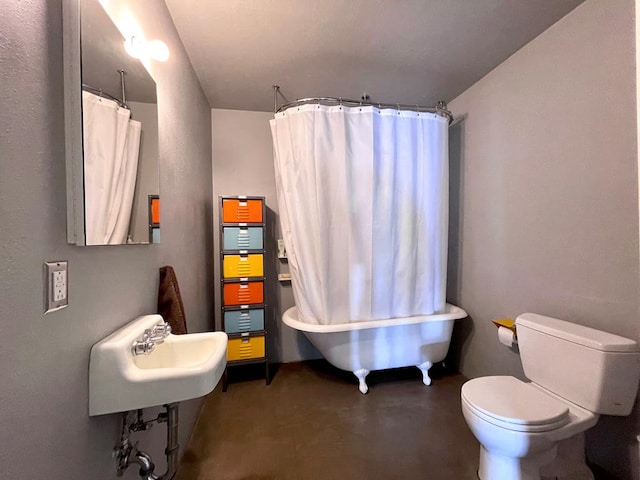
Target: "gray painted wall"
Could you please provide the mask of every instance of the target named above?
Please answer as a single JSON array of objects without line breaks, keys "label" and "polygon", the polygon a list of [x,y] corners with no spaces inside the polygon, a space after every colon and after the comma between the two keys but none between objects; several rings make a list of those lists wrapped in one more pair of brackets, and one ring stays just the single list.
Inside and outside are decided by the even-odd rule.
[{"label": "gray painted wall", "polygon": [[[265,196],[268,209],[267,222],[268,220],[265,268],[267,277],[265,292],[269,315],[267,322],[268,340],[268,354],[273,362],[291,362],[321,357],[302,334],[288,327],[281,322],[281,315],[288,308],[294,305],[294,301],[290,283],[279,283],[276,274],[289,271],[287,264],[277,258],[276,241],[280,237],[280,233],[273,161],[273,151],[269,121],[273,117],[273,113],[213,109],[211,113],[212,125],[214,184],[214,195],[248,195]],[[219,270],[219,255],[215,255],[216,305],[220,305]],[[216,253],[219,247],[218,210],[215,214],[214,238]],[[216,324],[221,328],[221,315],[219,307],[216,311]]]},{"label": "gray painted wall", "polygon": [[[118,435],[119,417],[115,415],[88,418],[88,362],[91,345],[138,315],[156,311],[158,267],[168,264],[175,266],[191,331],[210,330],[213,318],[211,142],[210,109],[164,4],[153,0],[130,1],[128,7],[150,38],[162,38],[172,51],[168,63],[154,66],[153,74],[158,86],[162,213],[162,245],[145,246],[77,247],[66,244],[66,214],[63,101],[62,21],[61,0],[34,0],[19,2],[5,2],[0,10],[0,156],[2,164],[0,179],[0,330],[1,334],[0,443],[1,478],[20,479],[46,478],[75,480],[116,478],[111,452]],[[69,308],[44,316],[43,311],[42,262],[63,259],[69,260]],[[165,429],[161,426],[138,435],[142,448],[149,450],[162,470]],[[186,445],[202,401],[184,402],[181,408],[180,442]],[[134,467],[125,478],[138,478]]]},{"label": "gray painted wall", "polygon": [[[518,355],[499,345],[492,319],[532,312],[554,316],[639,340],[638,191],[635,104],[634,7],[633,0],[588,0],[449,104],[456,116],[467,116],[451,133],[451,240],[449,283],[449,300],[468,310],[470,318],[457,323],[453,354],[463,374],[472,377],[491,374],[510,374],[523,377]],[[638,408],[630,418],[603,418],[588,437],[589,458],[620,478],[638,478]]]}]

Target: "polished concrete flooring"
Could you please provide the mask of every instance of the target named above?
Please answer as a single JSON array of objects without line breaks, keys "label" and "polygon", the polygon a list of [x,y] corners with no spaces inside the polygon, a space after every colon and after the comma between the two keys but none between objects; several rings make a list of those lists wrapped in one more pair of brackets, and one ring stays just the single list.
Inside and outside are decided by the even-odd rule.
[{"label": "polished concrete flooring", "polygon": [[190,443],[185,451],[177,479],[182,480],[350,480],[476,479],[479,445],[467,428],[461,413],[459,393],[465,378],[460,375],[434,374],[432,386],[424,387],[417,368],[373,372],[368,378],[369,394],[361,395],[352,374],[335,369],[324,361],[283,364],[275,373],[270,387],[261,379],[232,381],[226,394],[219,387],[208,396]]}]

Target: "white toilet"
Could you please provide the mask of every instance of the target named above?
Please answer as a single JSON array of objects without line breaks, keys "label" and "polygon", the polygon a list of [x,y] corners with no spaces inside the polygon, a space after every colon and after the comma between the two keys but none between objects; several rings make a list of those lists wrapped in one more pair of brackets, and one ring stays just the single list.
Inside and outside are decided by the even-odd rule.
[{"label": "white toilet", "polygon": [[631,412],[635,400],[640,374],[640,351],[637,343],[632,340],[565,321],[526,312],[516,319],[517,337],[523,369],[530,383],[508,376],[481,377],[466,382],[461,390],[462,411],[469,428],[481,444],[478,475],[481,480],[537,480],[551,478],[561,480],[585,480],[594,478],[584,461],[584,432],[597,423],[599,414],[625,416]]}]

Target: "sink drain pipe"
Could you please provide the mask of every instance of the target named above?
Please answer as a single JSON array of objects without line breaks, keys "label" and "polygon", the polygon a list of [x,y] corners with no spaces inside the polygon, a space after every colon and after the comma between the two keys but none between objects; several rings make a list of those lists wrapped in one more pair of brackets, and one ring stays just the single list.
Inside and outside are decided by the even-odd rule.
[{"label": "sink drain pipe", "polygon": [[[178,437],[179,412],[178,403],[164,404],[165,412],[159,414],[157,418],[149,421],[144,421],[141,410],[137,410],[137,419],[130,423],[131,412],[123,413],[122,431],[120,441],[114,450],[117,466],[117,476],[122,476],[127,468],[134,463],[140,466],[139,475],[145,480],[171,480],[176,476],[179,450]],[[166,472],[159,476],[154,473],[155,466],[150,455],[137,449],[137,444],[133,445],[130,442],[130,433],[149,429],[153,422],[162,423],[167,423],[167,439],[165,451],[167,467]]]}]

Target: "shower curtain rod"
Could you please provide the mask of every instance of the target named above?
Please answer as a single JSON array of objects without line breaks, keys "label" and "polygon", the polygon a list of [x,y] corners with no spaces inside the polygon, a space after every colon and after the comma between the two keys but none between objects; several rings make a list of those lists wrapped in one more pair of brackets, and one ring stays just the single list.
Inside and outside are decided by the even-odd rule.
[{"label": "shower curtain rod", "polygon": [[105,92],[101,89],[82,83],[82,89],[89,92],[116,102],[119,106],[128,109],[130,107],[119,99]]},{"label": "shower curtain rod", "polygon": [[126,102],[125,85],[125,81],[124,76],[127,72],[119,68],[118,72],[120,76],[121,91],[122,95],[122,100],[119,99],[105,92],[100,88],[94,87],[88,84],[82,83],[82,89],[89,92],[116,102],[119,106],[130,110],[130,108]]},{"label": "shower curtain rod", "polygon": [[366,100],[354,100],[337,97],[312,97],[299,99],[285,104],[279,107],[277,105],[277,97],[280,87],[274,84],[274,112],[278,113],[292,107],[308,104],[334,105],[355,106],[372,106],[380,108],[391,108],[421,112],[433,113],[447,118],[450,126],[454,119],[452,113],[447,109],[447,105],[445,101],[438,101],[435,107],[430,107],[418,105],[403,104],[397,103],[396,104],[379,102],[373,102]]}]

